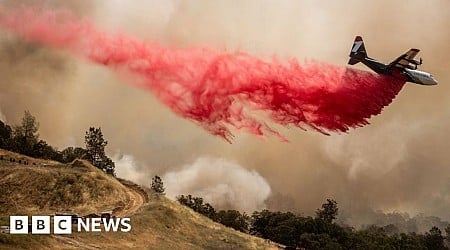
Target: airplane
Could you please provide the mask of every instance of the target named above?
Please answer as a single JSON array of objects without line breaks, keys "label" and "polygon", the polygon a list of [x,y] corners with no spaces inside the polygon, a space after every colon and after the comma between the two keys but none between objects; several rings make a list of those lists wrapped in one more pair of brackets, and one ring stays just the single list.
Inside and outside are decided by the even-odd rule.
[{"label": "airplane", "polygon": [[396,77],[400,77],[404,76],[408,82],[424,85],[435,85],[438,83],[433,77],[430,73],[424,72],[416,69],[418,66],[422,64],[422,57],[419,61],[414,59],[420,50],[413,48],[408,51],[400,56],[389,64],[385,64],[376,60],[372,58],[368,57],[364,44],[363,40],[361,36],[356,36],[349,56],[350,58],[348,62],[349,65],[353,65],[360,62],[379,74],[388,75]]}]

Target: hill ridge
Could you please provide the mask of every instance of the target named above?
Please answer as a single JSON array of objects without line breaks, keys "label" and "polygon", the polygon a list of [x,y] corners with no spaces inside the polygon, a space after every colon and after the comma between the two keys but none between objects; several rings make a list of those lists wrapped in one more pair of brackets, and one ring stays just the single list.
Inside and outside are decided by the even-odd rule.
[{"label": "hill ridge", "polygon": [[[75,233],[66,236],[60,235],[16,235],[0,234],[0,249],[81,249],[195,249],[279,249],[279,245],[226,227],[209,219],[178,203],[130,181],[110,176],[83,160],[75,160],[69,164],[32,158],[0,149],[0,190],[5,191],[0,193],[0,225],[9,224],[7,216],[17,214],[34,215],[44,215],[60,211],[68,211],[79,214],[98,213],[105,210],[113,210],[117,217],[131,217],[132,232],[128,233],[113,232],[93,233]],[[83,200],[76,200],[79,195]]]}]

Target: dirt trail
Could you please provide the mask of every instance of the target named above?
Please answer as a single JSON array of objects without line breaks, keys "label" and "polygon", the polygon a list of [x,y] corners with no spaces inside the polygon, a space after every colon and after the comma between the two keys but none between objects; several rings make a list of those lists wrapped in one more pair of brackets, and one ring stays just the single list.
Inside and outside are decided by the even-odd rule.
[{"label": "dirt trail", "polygon": [[[125,181],[120,181],[127,189],[126,196],[127,194],[127,201],[125,206],[117,208],[114,214],[117,217],[127,217],[134,214],[148,201],[148,197],[144,190],[137,185],[133,183],[129,183]],[[72,235],[53,235],[51,236],[64,244],[64,249],[81,249],[93,250],[102,249],[99,247],[94,244],[88,244],[74,239]]]},{"label": "dirt trail", "polygon": [[128,197],[128,201],[124,208],[118,212],[116,216],[119,217],[123,217],[131,215],[137,212],[144,203],[144,197],[138,192],[128,187],[127,195]]},{"label": "dirt trail", "polygon": [[121,182],[127,189],[127,201],[124,207],[117,208],[115,211],[115,215],[118,217],[124,217],[129,216],[134,214],[148,201],[148,197],[146,193],[137,185],[133,183],[129,183],[125,181],[121,181]]}]

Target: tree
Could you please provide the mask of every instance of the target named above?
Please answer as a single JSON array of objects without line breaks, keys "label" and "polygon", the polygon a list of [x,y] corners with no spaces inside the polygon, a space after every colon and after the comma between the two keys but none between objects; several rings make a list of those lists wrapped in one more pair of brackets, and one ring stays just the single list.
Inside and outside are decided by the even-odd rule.
[{"label": "tree", "polygon": [[100,168],[105,172],[110,175],[115,176],[115,163],[109,157],[105,156],[103,160]]},{"label": "tree", "polygon": [[192,200],[194,202],[192,202],[194,211],[196,211],[203,214],[202,211],[203,213],[203,206],[204,206],[203,202],[203,198],[199,197],[193,197]]},{"label": "tree", "polygon": [[252,223],[250,229],[250,233],[253,235],[267,239],[268,237],[268,232],[269,222],[270,222],[273,215],[273,212],[270,211],[266,209],[265,209],[260,212],[256,211],[252,213],[251,219],[252,217]]},{"label": "tree", "polygon": [[331,238],[328,234],[326,234],[302,233],[300,237],[299,244],[300,247],[312,250],[324,250],[328,249],[333,250],[343,249],[343,247],[339,244],[335,238]]},{"label": "tree", "polygon": [[192,196],[190,195],[180,195],[176,197],[177,201],[181,204],[188,207],[192,208],[194,206],[190,203],[192,203]]},{"label": "tree", "polygon": [[228,227],[234,228],[236,230],[243,232],[247,232],[249,227],[249,216],[244,213],[242,215],[239,211],[235,210],[220,210],[216,215],[216,221]]},{"label": "tree", "polygon": [[104,139],[102,133],[101,128],[90,127],[85,136],[86,151],[85,155],[86,159],[92,163],[96,167],[111,175],[115,175],[115,164],[111,159],[106,156],[105,152],[105,148],[108,142]]},{"label": "tree", "polygon": [[181,204],[190,208],[196,212],[208,217],[209,218],[213,220],[216,220],[216,211],[213,206],[208,203],[203,203],[203,198],[199,197],[193,197],[193,196],[189,194],[190,195],[180,195],[176,197],[177,201]]},{"label": "tree", "polygon": [[84,158],[86,154],[86,150],[82,148],[78,147],[69,147],[65,149],[61,152],[62,160],[62,162],[67,163],[69,163],[76,159],[82,159]]},{"label": "tree", "polygon": [[10,148],[11,150],[12,136],[12,131],[11,127],[0,120],[0,148],[9,150]]},{"label": "tree", "polygon": [[40,158],[58,161],[62,162],[62,157],[61,152],[49,145],[45,141],[41,140],[40,140],[35,144],[33,146],[32,153],[30,156],[38,158]]},{"label": "tree", "polygon": [[165,189],[163,183],[162,179],[158,176],[156,175],[152,178],[151,189],[157,193],[164,194]]},{"label": "tree", "polygon": [[214,207],[210,204],[209,203],[205,203],[201,210],[201,213],[211,219],[215,221],[216,221],[216,211]]},{"label": "tree", "polygon": [[392,237],[392,246],[394,246],[396,250],[397,249],[426,249],[422,241],[422,237],[419,237],[422,235],[418,235],[414,233],[405,234],[407,233],[401,233],[400,235],[396,234],[395,233]]},{"label": "tree", "polygon": [[446,249],[444,245],[444,238],[440,229],[434,226],[434,227],[431,228],[429,232],[425,233],[424,240],[425,246],[429,249],[437,250]]},{"label": "tree", "polygon": [[103,134],[102,133],[101,128],[98,128],[90,127],[88,131],[86,131],[85,139],[86,149],[86,156],[88,161],[89,161],[95,166],[100,168],[101,163],[103,160],[105,156],[105,148],[108,142],[103,138]]},{"label": "tree", "polygon": [[446,237],[447,240],[450,244],[450,223],[449,225],[447,225],[446,229],[445,227]]},{"label": "tree", "polygon": [[319,209],[317,209],[316,214],[317,218],[321,219],[328,223],[332,223],[332,221],[336,219],[338,214],[338,210],[337,203],[335,200],[331,199],[327,199],[327,202],[321,205],[323,206]]},{"label": "tree", "polygon": [[299,239],[300,232],[301,222],[303,218],[290,212],[272,212],[268,210],[264,210],[260,212],[254,212],[252,216],[252,221],[250,229],[250,233],[266,239],[269,239],[275,242],[291,247],[295,247]]},{"label": "tree", "polygon": [[18,152],[26,155],[33,156],[33,147],[38,143],[39,139],[38,128],[39,130],[39,124],[36,119],[29,111],[25,111],[21,124],[14,126],[13,133],[13,138],[16,150]]}]

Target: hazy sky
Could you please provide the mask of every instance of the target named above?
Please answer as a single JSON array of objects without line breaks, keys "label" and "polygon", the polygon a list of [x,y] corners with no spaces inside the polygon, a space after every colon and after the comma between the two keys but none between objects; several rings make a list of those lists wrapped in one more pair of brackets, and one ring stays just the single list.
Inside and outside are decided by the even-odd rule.
[{"label": "hazy sky", "polygon": [[[10,8],[31,4],[52,8],[69,8],[82,17],[89,17],[102,29],[129,34],[147,41],[155,41],[167,46],[184,47],[203,45],[230,50],[243,50],[255,55],[266,58],[276,55],[281,58],[295,57],[300,60],[313,59],[345,65],[355,35],[363,35],[369,56],[388,62],[412,47],[420,48],[424,63],[422,69],[432,72],[440,84],[432,87],[407,84],[394,101],[382,114],[371,119],[371,124],[344,134],[323,135],[313,131],[279,128],[292,142],[288,143],[281,142],[276,138],[259,138],[237,131],[233,145],[213,136],[191,122],[178,117],[160,103],[149,93],[127,84],[107,69],[86,62],[65,53],[26,43],[10,34],[0,32],[0,117],[10,123],[17,123],[26,108],[36,115],[41,125],[40,134],[43,139],[61,148],[71,145],[83,145],[84,131],[90,126],[101,126],[105,136],[109,140],[108,153],[120,162],[118,173],[144,184],[149,184],[151,176],[200,169],[197,179],[177,177],[190,192],[202,194],[214,185],[213,180],[230,186],[231,193],[252,197],[258,192],[258,188],[237,189],[242,176],[248,176],[250,185],[267,182],[273,193],[294,200],[293,207],[309,215],[327,198],[335,198],[344,211],[358,211],[362,208],[405,211],[414,214],[421,212],[450,220],[450,100],[450,59],[450,2],[446,0],[424,1],[297,1],[262,0],[232,1],[223,0],[175,1],[125,1],[115,0],[79,1],[32,1],[0,0],[0,8]],[[198,166],[205,156],[216,164],[228,166],[237,174],[235,180],[219,180],[212,167]],[[267,192],[265,183],[260,189]],[[197,185],[186,185],[187,180]]]}]

